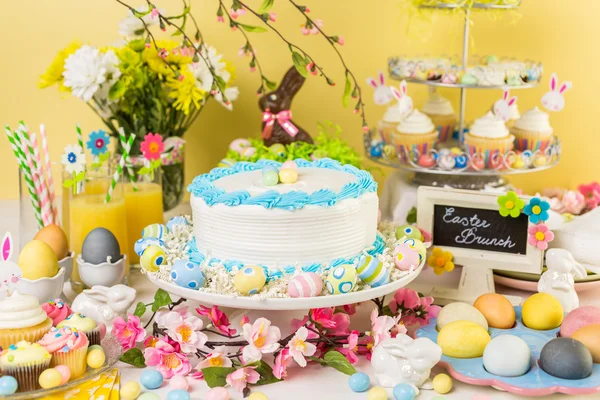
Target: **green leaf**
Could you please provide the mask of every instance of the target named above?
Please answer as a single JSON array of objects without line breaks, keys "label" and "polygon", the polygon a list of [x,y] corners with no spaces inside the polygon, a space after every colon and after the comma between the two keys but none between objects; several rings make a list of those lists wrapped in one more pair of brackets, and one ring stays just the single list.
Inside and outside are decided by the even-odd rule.
[{"label": "green leaf", "polygon": [[132,365],[139,368],[143,368],[146,367],[145,360],[144,356],[141,350],[137,348],[133,348],[128,350],[121,356],[120,361],[124,362],[124,363]]},{"label": "green leaf", "polygon": [[145,46],[145,41],[142,39],[135,39],[137,40],[132,40],[129,42],[128,42],[127,46],[136,52],[140,52],[144,50]]},{"label": "green leaf", "polygon": [[111,86],[109,90],[109,99],[114,101],[119,99],[123,97],[125,94],[127,90],[127,86],[124,82],[124,79],[120,79]]},{"label": "green leaf", "polygon": [[151,161],[151,163],[150,164],[152,169],[156,169],[160,167],[161,165],[161,160],[159,157],[159,159]]},{"label": "green leaf", "polygon": [[308,76],[308,72],[306,68],[306,61],[304,57],[299,53],[295,51],[292,52],[292,57],[294,65],[296,69],[300,74],[301,75],[306,78]]},{"label": "green leaf", "polygon": [[261,5],[257,11],[257,13],[261,14],[266,13],[272,8],[274,4],[274,0],[263,0],[262,4]]},{"label": "green leaf", "polygon": [[324,356],[324,360],[327,364],[329,366],[347,375],[352,375],[357,372],[355,369],[346,358],[344,355],[337,351],[333,350],[327,352]]},{"label": "green leaf", "polygon": [[236,370],[236,368],[230,367],[208,367],[201,370],[203,374],[205,380],[207,384],[210,388],[218,387],[222,387],[226,385],[226,377],[230,374]]},{"label": "green leaf", "polygon": [[146,175],[150,173],[150,169],[146,167],[143,167],[138,171],[138,175]]},{"label": "green leaf", "polygon": [[236,24],[240,27],[247,32],[262,33],[267,32],[267,30],[266,28],[257,26],[249,25],[237,22]]},{"label": "green leaf", "polygon": [[345,83],[344,94],[343,92],[342,103],[343,107],[347,107],[349,102],[352,90],[352,87],[351,82],[347,73],[346,74]]},{"label": "green leaf", "polygon": [[142,317],[145,314],[146,310],[146,305],[142,302],[138,302],[136,306],[135,310],[133,314],[138,317]]},{"label": "green leaf", "polygon": [[263,77],[265,84],[269,90],[275,90],[277,86],[276,82],[272,81],[271,81],[267,78],[263,76]]},{"label": "green leaf", "polygon": [[152,312],[156,312],[160,308],[167,305],[171,304],[173,302],[170,296],[166,291],[162,289],[158,289],[154,296],[154,302],[152,306]]},{"label": "green leaf", "polygon": [[67,188],[71,188],[74,184],[75,182],[72,180],[68,179],[64,181],[63,182],[63,187]]},{"label": "green leaf", "polygon": [[262,361],[260,361],[250,364],[256,366],[256,372],[259,372],[260,378],[256,384],[257,385],[263,385],[275,383],[282,381],[275,377],[273,373],[272,369],[270,365]]},{"label": "green leaf", "polygon": [[409,211],[407,217],[406,216],[407,223],[412,224],[416,223],[417,221],[417,209],[416,207],[412,207]]},{"label": "green leaf", "polygon": [[305,358],[311,361],[317,362],[323,366],[325,366],[328,364],[323,359],[316,357],[312,356],[308,356]]},{"label": "green leaf", "polygon": [[83,181],[85,177],[85,171],[82,171],[74,175],[74,181],[77,183]]}]

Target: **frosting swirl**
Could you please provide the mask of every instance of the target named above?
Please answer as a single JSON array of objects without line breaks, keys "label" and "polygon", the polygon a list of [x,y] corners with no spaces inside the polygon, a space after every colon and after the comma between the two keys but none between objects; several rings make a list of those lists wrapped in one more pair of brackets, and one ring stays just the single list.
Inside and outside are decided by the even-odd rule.
[{"label": "frosting swirl", "polygon": [[60,299],[55,299],[55,300],[45,303],[41,306],[48,316],[50,318],[53,320],[53,325],[55,326],[59,323],[63,321],[66,317],[73,313],[69,306]]},{"label": "frosting swirl", "polygon": [[57,328],[61,328],[66,327],[75,328],[78,330],[85,332],[91,331],[98,326],[94,320],[79,313],[75,313],[70,315],[63,321],[57,325]]},{"label": "frosting swirl", "polygon": [[0,360],[0,367],[7,367],[14,366],[29,365],[32,363],[42,363],[49,362],[51,355],[44,347],[37,343],[30,343],[26,341],[21,341],[12,345],[1,353]]},{"label": "frosting swirl", "polygon": [[394,105],[387,108],[385,113],[383,117],[383,121],[391,123],[399,123],[406,117],[405,113],[398,105]]},{"label": "frosting swirl", "polygon": [[523,130],[536,132],[547,133],[552,133],[554,129],[550,126],[549,119],[549,115],[535,107],[532,109],[527,111],[516,121],[514,125],[515,127]]},{"label": "frosting swirl", "polygon": [[22,294],[16,290],[11,295],[0,302],[0,329],[14,329],[32,327],[45,321],[48,317],[41,307],[37,298],[31,295]]},{"label": "frosting swirl", "polygon": [[433,132],[435,128],[430,118],[415,108],[396,128],[399,132],[407,134],[422,134],[429,133]]},{"label": "frosting swirl", "polygon": [[475,121],[471,126],[469,133],[474,136],[485,138],[502,138],[508,136],[509,132],[503,120],[497,117],[490,111],[485,115],[475,120]]},{"label": "frosting swirl", "polygon": [[48,350],[50,353],[61,352],[68,352],[72,350],[76,350],[87,346],[89,342],[86,335],[74,328],[64,327],[66,328],[53,328],[46,334],[42,338],[38,343]]},{"label": "frosting swirl", "polygon": [[449,100],[436,93],[430,96],[422,107],[422,111],[426,114],[433,115],[450,115],[454,114],[453,108]]},{"label": "frosting swirl", "polygon": [[518,120],[520,117],[521,116],[516,102],[509,107],[509,112],[510,114],[509,119],[512,120]]}]

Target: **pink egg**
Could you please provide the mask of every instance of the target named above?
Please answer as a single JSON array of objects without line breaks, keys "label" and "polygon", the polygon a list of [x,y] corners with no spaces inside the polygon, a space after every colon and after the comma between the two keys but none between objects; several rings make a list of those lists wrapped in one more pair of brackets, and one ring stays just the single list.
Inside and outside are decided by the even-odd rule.
[{"label": "pink egg", "polygon": [[395,247],[393,252],[393,256],[394,262],[397,268],[404,271],[408,270],[412,267],[417,267],[420,262],[419,257],[419,253],[415,250],[405,244],[400,244]]},{"label": "pink egg", "polygon": [[560,334],[561,337],[570,337],[579,329],[588,325],[595,324],[600,324],[600,308],[593,306],[583,306],[573,310],[566,315],[561,325]]},{"label": "pink egg", "polygon": [[298,167],[296,163],[292,160],[287,160],[289,161],[286,161],[282,164],[281,169],[292,169],[296,171],[296,172],[298,171]]},{"label": "pink egg", "polygon": [[418,165],[427,168],[433,167],[435,165],[436,161],[434,157],[430,154],[425,154],[421,155],[418,161]]},{"label": "pink egg", "polygon": [[288,285],[288,293],[291,298],[313,297],[317,296],[321,293],[323,284],[320,276],[315,273],[309,272],[305,272],[307,273],[302,273],[291,279]]},{"label": "pink egg", "polygon": [[169,381],[169,386],[173,389],[179,389],[188,390],[189,386],[189,382],[185,376],[178,375],[174,375]]},{"label": "pink egg", "polygon": [[230,400],[229,393],[226,388],[220,387],[216,387],[209,390],[206,395],[206,400]]},{"label": "pink egg", "polygon": [[62,378],[60,385],[64,384],[69,381],[71,373],[69,367],[65,365],[58,365],[54,367],[60,374]]}]

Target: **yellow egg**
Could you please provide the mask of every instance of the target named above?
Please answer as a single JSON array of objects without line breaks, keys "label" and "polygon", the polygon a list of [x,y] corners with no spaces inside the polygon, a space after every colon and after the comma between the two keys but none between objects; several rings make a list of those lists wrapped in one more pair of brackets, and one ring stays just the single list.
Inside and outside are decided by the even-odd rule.
[{"label": "yellow egg", "polygon": [[160,266],[166,264],[166,254],[163,248],[157,245],[151,245],[146,248],[142,254],[140,258],[140,264],[143,269],[150,272],[156,272],[160,270]]},{"label": "yellow egg", "polygon": [[87,365],[91,368],[95,369],[99,368],[103,366],[105,361],[105,355],[104,351],[98,349],[94,349],[87,354]]},{"label": "yellow egg", "polygon": [[262,267],[249,265],[247,266],[241,267],[234,277],[234,285],[239,293],[245,295],[252,295],[258,293],[264,286],[266,282],[266,277]]},{"label": "yellow egg", "polygon": [[18,259],[18,264],[22,272],[22,277],[31,280],[33,280],[45,277],[54,277],[58,272],[58,259],[53,249],[46,243],[40,240],[33,240],[23,247]]},{"label": "yellow egg", "polygon": [[62,380],[62,376],[59,371],[53,368],[49,368],[44,370],[39,377],[39,383],[42,388],[47,389],[56,387],[60,385]]},{"label": "yellow egg", "polygon": [[279,171],[279,179],[281,183],[287,184],[291,184],[296,182],[298,178],[298,175],[296,171],[290,168],[284,168]]},{"label": "yellow egg", "polygon": [[326,287],[329,293],[333,295],[349,293],[355,286],[357,278],[357,272],[354,265],[346,264],[345,264],[330,268],[329,274],[326,279]]},{"label": "yellow egg", "polygon": [[509,329],[513,327],[516,318],[514,308],[507,298],[497,293],[488,293],[477,298],[473,306],[481,312],[485,317],[490,327],[501,329]]},{"label": "yellow egg", "polygon": [[534,161],[535,166],[542,167],[540,166],[544,166],[548,164],[548,161],[546,156],[541,155],[541,156],[536,157]]},{"label": "yellow egg", "polygon": [[65,233],[58,225],[50,224],[41,229],[34,237],[34,240],[40,240],[48,244],[52,248],[56,255],[58,260],[61,260],[67,256],[69,252],[69,247],[67,237]]},{"label": "yellow egg", "polygon": [[262,393],[260,392],[252,392],[247,398],[247,400],[268,400],[268,397]]},{"label": "yellow egg", "polygon": [[491,340],[490,336],[486,330],[476,323],[469,321],[456,321],[448,324],[441,329],[438,335],[437,343],[442,349],[443,354],[450,357],[459,358],[472,358],[481,357],[486,346]]},{"label": "yellow egg", "polygon": [[588,349],[592,355],[594,363],[600,363],[600,324],[592,324],[581,328],[572,334],[571,338],[579,341],[583,343]]},{"label": "yellow egg", "polygon": [[385,155],[391,158],[395,157],[396,155],[396,150],[394,146],[387,144],[383,147],[383,151]]},{"label": "yellow egg", "polygon": [[556,298],[549,294],[545,293],[537,293],[528,298],[524,303],[522,309],[522,318],[524,325],[532,329],[539,330],[548,330],[556,328],[561,325],[564,315],[564,311],[562,305]]},{"label": "yellow egg", "polygon": [[122,385],[119,393],[122,400],[135,400],[140,395],[141,389],[140,384],[135,381],[130,381]]},{"label": "yellow egg", "polygon": [[517,155],[511,166],[514,169],[520,169],[524,168],[525,164],[525,163],[522,157]]},{"label": "yellow egg", "polygon": [[446,394],[450,392],[453,386],[453,382],[451,378],[447,375],[442,373],[437,375],[433,378],[432,385],[433,383],[433,388],[437,393],[442,394]]},{"label": "yellow egg", "polygon": [[387,400],[388,398],[387,390],[382,387],[378,386],[373,388],[367,393],[367,400]]}]

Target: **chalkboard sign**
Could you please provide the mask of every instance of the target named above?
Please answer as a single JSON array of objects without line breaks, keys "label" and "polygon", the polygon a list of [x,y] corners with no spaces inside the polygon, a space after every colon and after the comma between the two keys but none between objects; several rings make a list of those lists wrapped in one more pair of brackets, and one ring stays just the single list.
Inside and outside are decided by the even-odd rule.
[{"label": "chalkboard sign", "polygon": [[527,250],[528,226],[528,215],[522,214],[516,218],[501,216],[497,210],[493,210],[478,208],[462,207],[453,205],[435,204],[434,208],[433,223],[433,244],[436,245],[514,254],[525,254]]}]

